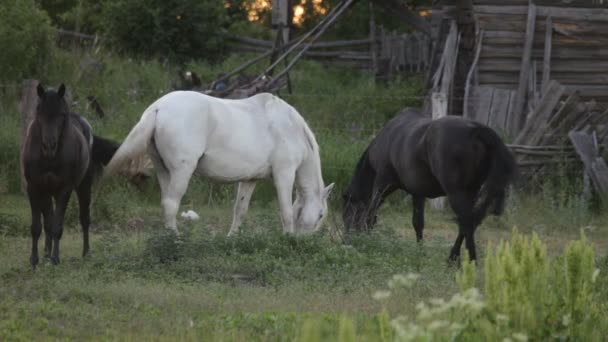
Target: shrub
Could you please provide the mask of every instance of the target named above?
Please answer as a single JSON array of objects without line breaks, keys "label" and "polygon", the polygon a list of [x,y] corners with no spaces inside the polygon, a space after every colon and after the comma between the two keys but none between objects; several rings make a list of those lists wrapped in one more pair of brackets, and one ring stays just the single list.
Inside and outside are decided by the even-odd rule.
[{"label": "shrub", "polygon": [[0,82],[5,83],[18,81],[26,77],[33,77],[41,73],[52,52],[52,31],[47,14],[38,9],[33,0],[2,0],[0,4],[0,52],[0,64],[2,68],[0,75]]},{"label": "shrub", "polygon": [[107,38],[120,50],[137,56],[148,57],[165,57],[173,61],[182,62],[194,59],[212,60],[217,58],[222,51],[222,40],[220,32],[226,21],[226,12],[221,1],[181,0],[118,0],[109,2],[104,5],[103,18]]},{"label": "shrub", "polygon": [[[490,340],[546,340],[550,339],[598,341],[608,334],[608,321],[605,316],[605,305],[601,300],[600,288],[595,284],[600,270],[596,268],[593,250],[583,234],[580,240],[570,243],[562,255],[552,260],[547,257],[546,247],[535,234],[530,238],[513,231],[511,242],[501,242],[495,249],[490,246],[485,262],[485,292],[483,296],[474,285],[476,281],[476,269],[472,263],[464,260],[462,270],[456,276],[461,291],[448,300],[435,299],[417,304],[415,317],[399,316],[391,321],[397,341]],[[394,276],[389,283],[390,291],[378,291],[374,296],[380,300],[385,300],[399,293],[400,289],[413,287],[417,275]]]},{"label": "shrub", "polygon": [[101,26],[100,22],[101,18],[102,3],[96,0],[36,0],[41,8],[46,11],[51,20],[52,24],[57,27],[87,33],[95,33]]}]

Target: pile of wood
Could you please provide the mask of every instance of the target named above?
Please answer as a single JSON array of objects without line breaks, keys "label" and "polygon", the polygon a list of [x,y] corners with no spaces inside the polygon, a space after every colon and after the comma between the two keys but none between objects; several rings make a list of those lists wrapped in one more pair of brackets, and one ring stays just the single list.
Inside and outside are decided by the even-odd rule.
[{"label": "pile of wood", "polygon": [[539,168],[549,164],[580,162],[575,150],[571,144],[569,136],[572,132],[579,132],[583,134],[595,134],[598,139],[598,146],[602,146],[608,133],[608,110],[601,109],[594,101],[582,102],[577,91],[565,97],[566,87],[551,79],[540,99],[536,101],[533,108],[528,114],[524,125],[511,147],[516,156],[520,166],[529,166]]}]

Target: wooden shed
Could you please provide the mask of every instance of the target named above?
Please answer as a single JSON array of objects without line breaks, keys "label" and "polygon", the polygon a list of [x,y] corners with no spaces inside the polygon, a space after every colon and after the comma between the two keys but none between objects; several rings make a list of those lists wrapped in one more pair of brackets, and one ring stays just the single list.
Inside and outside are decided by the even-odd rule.
[{"label": "wooden shed", "polygon": [[[458,43],[468,34],[462,30],[462,12],[468,10],[474,26],[474,42],[464,64],[469,65],[465,76],[461,70],[448,75],[453,83],[448,90],[449,113],[461,113],[465,116],[483,122],[513,137],[520,133],[530,113],[540,101],[551,80],[557,81],[564,88],[564,98],[578,91],[581,102],[594,99],[596,108],[608,108],[608,0],[474,0],[462,1],[445,1],[435,8],[434,40],[439,48],[435,49],[437,56],[446,55],[450,32]],[[441,58],[437,57],[430,72],[436,79],[440,79]],[[451,55],[461,60],[463,44],[455,44]],[[449,30],[450,22],[456,23],[457,30]]]}]

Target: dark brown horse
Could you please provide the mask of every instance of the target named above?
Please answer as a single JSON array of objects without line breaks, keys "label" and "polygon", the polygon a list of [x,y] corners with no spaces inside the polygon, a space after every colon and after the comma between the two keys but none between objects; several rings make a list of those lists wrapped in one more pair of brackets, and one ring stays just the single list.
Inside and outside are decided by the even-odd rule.
[{"label": "dark brown horse", "polygon": [[451,251],[450,260],[458,259],[464,238],[471,259],[476,259],[474,232],[489,211],[499,216],[503,210],[506,186],[515,178],[516,165],[513,157],[496,133],[487,126],[458,117],[450,116],[433,121],[416,110],[409,109],[388,122],[370,144],[360,159],[351,182],[344,196],[343,219],[347,229],[363,230],[372,228],[376,221],[376,213],[386,196],[399,189],[411,194],[413,199],[413,224],[418,242],[423,238],[425,198],[447,197],[450,205],[456,214],[459,227],[459,234]]},{"label": "dark brown horse", "polygon": [[80,115],[70,112],[65,97],[65,87],[62,83],[57,91],[47,91],[39,84],[37,89],[39,100],[35,117],[28,127],[21,157],[24,174],[27,182],[27,192],[31,208],[32,222],[31,228],[32,244],[30,262],[34,268],[39,261],[37,244],[42,230],[42,216],[44,220],[45,240],[45,254],[55,264],[59,263],[59,243],[62,235],[64,216],[72,191],[76,191],[79,203],[80,215],[84,242],[83,257],[89,252],[89,238],[90,212],[91,190],[95,171],[110,160],[119,145],[108,140],[94,136],[88,122]]}]

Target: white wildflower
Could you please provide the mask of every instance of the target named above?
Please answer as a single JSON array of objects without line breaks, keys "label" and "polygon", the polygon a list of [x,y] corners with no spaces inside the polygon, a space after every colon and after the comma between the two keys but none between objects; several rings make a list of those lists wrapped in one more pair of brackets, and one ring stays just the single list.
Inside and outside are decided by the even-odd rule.
[{"label": "white wildflower", "polygon": [[390,291],[384,290],[379,290],[381,291],[377,291],[372,295],[373,299],[378,300],[384,300],[390,297],[391,293]]},{"label": "white wildflower", "polygon": [[592,283],[595,283],[596,280],[599,275],[600,271],[600,269],[598,268],[596,268],[592,276]]},{"label": "white wildflower", "polygon": [[528,336],[522,333],[514,333],[512,336],[515,340],[524,342],[527,341],[528,341]]},{"label": "white wildflower", "polygon": [[562,317],[562,323],[565,327],[569,326],[569,325],[571,321],[571,314],[567,314]]}]

